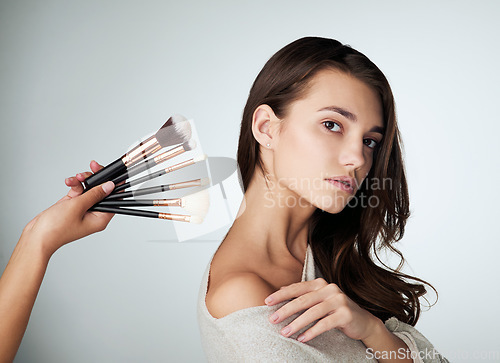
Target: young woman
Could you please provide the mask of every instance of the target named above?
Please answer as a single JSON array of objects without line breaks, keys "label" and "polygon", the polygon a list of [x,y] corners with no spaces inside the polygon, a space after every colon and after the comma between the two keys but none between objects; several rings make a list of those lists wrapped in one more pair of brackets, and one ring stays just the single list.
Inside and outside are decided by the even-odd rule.
[{"label": "young woman", "polygon": [[239,215],[208,265],[200,289],[198,315],[203,345],[209,361],[361,361],[375,359],[382,361],[445,361],[427,340],[413,328],[420,315],[420,298],[425,294],[424,281],[381,266],[377,261],[377,248],[384,247],[400,255],[393,243],[402,238],[409,213],[408,195],[392,92],[384,74],[363,54],[335,40],[313,37],[298,39],[280,50],[266,63],[253,84],[243,113],[238,150],[238,163],[245,193]]},{"label": "young woman", "polygon": [[[391,91],[383,74],[362,54],[333,40],[318,38],[303,38],[285,47],[270,59],[254,83],[243,116],[238,157],[245,193],[239,216],[208,266],[200,290],[199,315],[203,344],[210,361],[338,361],[391,360],[445,361],[425,338],[414,329],[420,310],[419,299],[425,292],[423,281],[379,266],[373,261],[378,245],[397,251],[391,244],[402,237],[408,213],[408,199]],[[82,181],[91,173],[82,173],[65,181],[71,189],[67,196],[39,215],[26,226],[0,281],[0,357],[2,361],[12,361],[19,346],[50,257],[62,245],[105,228],[113,215],[87,211],[90,207],[110,193],[114,186],[109,182],[82,195]],[[101,167],[93,161],[90,169],[95,173]]]}]

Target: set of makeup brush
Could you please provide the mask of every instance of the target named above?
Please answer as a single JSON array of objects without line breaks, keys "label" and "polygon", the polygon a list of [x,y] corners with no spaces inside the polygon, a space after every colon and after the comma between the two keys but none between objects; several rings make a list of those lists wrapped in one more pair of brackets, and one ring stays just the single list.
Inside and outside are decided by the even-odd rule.
[{"label": "set of makeup brush", "polygon": [[[196,141],[191,139],[192,134],[191,125],[187,119],[180,115],[174,115],[152,136],[141,142],[121,157],[89,177],[83,182],[86,190],[110,180],[116,185],[114,191],[102,201],[93,206],[92,210],[111,213],[196,223],[201,223],[208,210],[209,204],[209,198],[207,189],[179,198],[163,199],[132,199],[136,197],[185,188],[203,186],[209,183],[209,178],[203,178],[132,190],[131,188],[150,180],[197,163],[206,159],[207,155],[203,154],[156,171],[152,171],[156,166],[179,155],[196,148]],[[146,210],[134,209],[123,207],[142,207],[145,206],[154,206],[183,207],[190,215],[166,213]],[[143,176],[132,178],[144,172],[148,172]],[[165,151],[158,153],[166,148],[170,148]]]}]

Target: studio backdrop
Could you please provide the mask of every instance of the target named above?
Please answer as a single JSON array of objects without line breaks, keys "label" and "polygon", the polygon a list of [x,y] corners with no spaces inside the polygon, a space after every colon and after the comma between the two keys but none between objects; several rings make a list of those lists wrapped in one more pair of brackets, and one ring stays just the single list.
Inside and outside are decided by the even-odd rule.
[{"label": "studio backdrop", "polygon": [[199,173],[212,173],[214,216],[205,230],[191,235],[176,228],[174,222],[116,215],[106,230],[63,247],[52,258],[15,362],[203,362],[204,358],[196,320],[196,302],[201,275],[229,227],[242,192],[238,187],[235,160],[241,115],[253,80],[268,58],[280,48],[298,38],[311,35],[334,38],[363,52],[386,74],[394,92],[404,149],[412,212],[404,237],[399,246],[408,262],[404,270],[431,282],[439,292],[438,304],[423,312],[417,327],[448,359],[467,362],[499,359],[496,304],[500,297],[500,289],[495,281],[499,274],[498,197],[494,183],[499,179],[500,123],[497,109],[500,79],[499,23],[500,5],[495,1],[308,1],[114,1],[17,0],[0,2],[0,141],[1,189],[0,265],[2,272],[26,222],[67,193],[64,178],[89,169],[91,159],[106,164],[116,159],[138,140],[157,129],[171,114],[180,113],[192,120],[201,150],[209,156]]}]

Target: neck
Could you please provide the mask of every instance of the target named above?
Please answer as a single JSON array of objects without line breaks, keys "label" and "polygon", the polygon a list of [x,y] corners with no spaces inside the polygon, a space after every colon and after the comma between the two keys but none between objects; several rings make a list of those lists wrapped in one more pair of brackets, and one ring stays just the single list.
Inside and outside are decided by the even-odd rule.
[{"label": "neck", "polygon": [[285,263],[292,258],[303,264],[307,242],[309,220],[316,208],[292,191],[279,186],[273,176],[267,178],[267,183],[260,170],[256,170],[250,184],[247,189],[237,218],[232,226],[241,230],[251,243],[266,250],[270,258],[277,263]]}]

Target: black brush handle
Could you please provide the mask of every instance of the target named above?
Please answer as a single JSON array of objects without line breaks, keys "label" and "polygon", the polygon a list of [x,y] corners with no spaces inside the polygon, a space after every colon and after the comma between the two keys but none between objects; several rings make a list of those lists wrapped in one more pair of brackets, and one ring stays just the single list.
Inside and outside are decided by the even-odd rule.
[{"label": "black brush handle", "polygon": [[154,206],[155,199],[143,199],[141,200],[104,200],[96,204],[96,206],[118,207],[143,206]]},{"label": "black brush handle", "polygon": [[111,207],[95,205],[89,210],[110,213],[121,214],[133,216],[136,216],[152,218],[159,218],[159,212],[146,211],[140,210],[131,209],[127,209],[115,207]]},{"label": "black brush handle", "polygon": [[90,189],[107,181],[112,180],[119,175],[127,171],[127,169],[123,162],[121,158],[118,159],[84,180],[85,191]]},{"label": "black brush handle", "polygon": [[129,177],[128,170],[125,170],[125,172],[119,175],[114,177],[112,180],[115,185],[116,185],[121,182],[125,180]]},{"label": "black brush handle", "polygon": [[112,179],[115,185],[129,178],[149,169],[149,168],[153,167],[157,165],[154,161],[150,161],[148,160],[127,169],[125,169],[125,172],[123,172]]},{"label": "black brush handle", "polygon": [[126,189],[130,187],[161,176],[167,173],[165,170],[161,170],[144,176],[134,180],[132,180],[128,182],[118,186],[112,191],[112,195],[118,192]]},{"label": "black brush handle", "polygon": [[156,161],[154,159],[150,159],[142,162],[128,169],[128,177],[132,177],[157,165]]},{"label": "black brush handle", "polygon": [[134,191],[123,192],[115,194],[112,194],[106,197],[104,200],[116,200],[116,199],[132,197],[144,195],[157,193],[170,190],[170,186],[168,185],[162,185],[158,186],[150,187],[148,188],[138,189]]},{"label": "black brush handle", "polygon": [[[131,185],[130,181],[115,187],[112,192],[111,194],[116,194],[118,192],[122,191],[130,187]],[[115,192],[116,190],[116,193]]]}]

